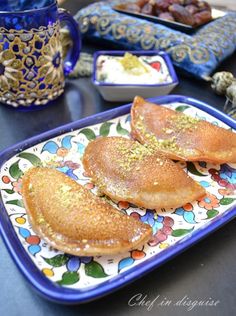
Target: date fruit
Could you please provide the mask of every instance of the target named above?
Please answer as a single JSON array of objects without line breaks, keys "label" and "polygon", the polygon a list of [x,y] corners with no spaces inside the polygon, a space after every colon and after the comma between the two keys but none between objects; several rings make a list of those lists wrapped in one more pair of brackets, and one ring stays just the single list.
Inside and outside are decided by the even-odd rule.
[{"label": "date fruit", "polygon": [[144,5],[141,10],[142,13],[145,14],[149,15],[153,15],[153,13],[154,7],[149,3],[148,3]]},{"label": "date fruit", "polygon": [[211,12],[207,10],[199,12],[195,14],[194,15],[195,25],[197,25],[198,26],[208,22],[212,19]]},{"label": "date fruit", "polygon": [[199,9],[198,8],[196,5],[191,4],[186,6],[185,5],[185,9],[192,15],[198,12]]},{"label": "date fruit", "polygon": [[175,21],[174,17],[173,16],[170,12],[163,12],[161,13],[160,13],[158,17],[165,20],[171,21]]},{"label": "date fruit", "polygon": [[127,11],[139,13],[141,10],[141,9],[137,4],[131,3],[127,3],[125,7],[125,8]]},{"label": "date fruit", "polygon": [[172,14],[176,21],[184,24],[191,25],[191,26],[194,25],[194,19],[193,15],[191,15],[183,6],[176,4],[174,4],[169,7],[169,10]]}]

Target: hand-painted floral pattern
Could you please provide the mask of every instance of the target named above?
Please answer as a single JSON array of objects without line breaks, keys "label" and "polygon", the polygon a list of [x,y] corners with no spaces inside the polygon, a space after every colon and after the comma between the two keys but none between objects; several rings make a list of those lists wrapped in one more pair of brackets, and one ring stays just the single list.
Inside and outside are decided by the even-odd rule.
[{"label": "hand-painted floral pattern", "polygon": [[167,240],[168,236],[171,235],[172,231],[172,226],[174,225],[174,221],[171,217],[167,216],[161,216],[156,213],[156,211],[148,210],[147,210],[145,214],[141,216],[136,212],[131,213],[130,215],[135,218],[140,220],[145,223],[150,225],[152,227],[153,231],[153,236],[151,240],[150,240],[148,244],[152,247],[153,247],[166,240]]},{"label": "hand-painted floral pattern", "polygon": [[[0,176],[0,186],[3,203],[16,234],[25,250],[33,261],[36,267],[42,271],[43,275],[58,285],[78,289],[86,289],[111,279],[126,270],[131,269],[140,263],[163,251],[168,251],[169,247],[173,246],[184,237],[191,238],[191,234],[201,229],[213,219],[221,216],[236,204],[235,185],[236,165],[213,166],[205,162],[182,164],[183,169],[188,171],[189,175],[205,187],[208,193],[201,200],[190,203],[176,209],[167,210],[163,209],[151,210],[140,209],[133,205],[124,201],[113,201],[105,196],[100,197],[125,213],[152,226],[153,232],[153,237],[144,247],[114,256],[84,257],[77,257],[64,254],[50,247],[34,233],[29,223],[20,192],[22,177],[25,171],[32,166],[48,166],[56,168],[74,179],[94,193],[98,193],[96,187],[84,171],[81,159],[85,148],[89,141],[101,136],[116,136],[121,135],[128,138],[130,129],[130,115],[126,115],[92,126],[85,127],[80,130],[75,130],[46,141],[19,153],[10,159],[1,167]],[[216,120],[200,110],[181,103],[175,103],[164,105],[192,115],[197,115],[206,119],[211,122]],[[219,121],[219,126],[225,126]]]},{"label": "hand-painted floral pattern", "polygon": [[218,189],[218,193],[223,196],[234,195],[235,191],[236,190],[226,189]]},{"label": "hand-painted floral pattern", "polygon": [[201,207],[206,209],[209,210],[219,207],[219,200],[215,195],[208,193],[207,194],[207,195],[202,198],[202,199],[198,201],[198,205]]},{"label": "hand-painted floral pattern", "polygon": [[14,191],[17,193],[21,194],[22,180],[22,178],[20,178],[16,181],[12,182],[13,190]]},{"label": "hand-painted floral pattern", "polygon": [[46,151],[51,154],[56,154],[57,156],[64,157],[67,155],[72,146],[71,141],[73,136],[69,135],[64,136],[60,142],[60,145],[54,141],[50,141],[46,142],[42,149],[42,153],[44,151]]},{"label": "hand-painted floral pattern", "polygon": [[209,172],[212,176],[212,179],[218,183],[221,186],[231,190],[236,190],[236,170],[230,166],[226,164],[224,164],[220,166],[220,170],[214,169],[210,169]]},{"label": "hand-painted floral pattern", "polygon": [[[21,237],[24,238],[28,249],[29,253],[34,256],[41,251],[41,249],[40,242],[41,242],[40,238],[36,235],[32,235],[30,231],[30,230],[27,229],[22,227],[16,227],[18,228],[18,232]],[[25,222],[23,220],[22,222],[23,217],[19,217],[15,219],[18,224],[21,223]]]},{"label": "hand-painted floral pattern", "polygon": [[62,172],[69,176],[70,177],[75,180],[78,180],[78,177],[74,174],[74,170],[78,169],[80,166],[80,165],[71,161],[62,161],[60,164],[60,166],[56,168],[57,170]]},{"label": "hand-painted floral pattern", "polygon": [[183,217],[187,223],[194,224],[196,223],[195,219],[195,215],[193,211],[193,205],[189,203],[188,203],[182,207],[178,208],[175,210],[175,214],[182,216],[183,216]]}]

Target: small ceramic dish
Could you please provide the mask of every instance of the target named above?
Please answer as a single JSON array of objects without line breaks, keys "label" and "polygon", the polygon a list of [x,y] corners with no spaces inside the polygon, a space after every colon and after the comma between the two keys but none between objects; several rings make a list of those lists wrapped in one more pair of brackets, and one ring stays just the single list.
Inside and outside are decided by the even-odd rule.
[{"label": "small ceramic dish", "polygon": [[[141,95],[145,98],[169,94],[178,83],[178,79],[168,53],[157,51],[133,51],[129,52],[125,51],[99,51],[94,54],[93,74],[92,79],[93,83],[101,94],[104,99],[108,101],[132,101],[135,95]],[[126,71],[123,61],[126,53],[132,54],[131,59],[135,56],[137,56],[140,63],[139,67],[144,69],[143,73],[138,72],[138,74],[134,73],[137,69],[137,68]],[[132,67],[132,60],[127,66],[127,58],[125,61],[127,67]]]}]

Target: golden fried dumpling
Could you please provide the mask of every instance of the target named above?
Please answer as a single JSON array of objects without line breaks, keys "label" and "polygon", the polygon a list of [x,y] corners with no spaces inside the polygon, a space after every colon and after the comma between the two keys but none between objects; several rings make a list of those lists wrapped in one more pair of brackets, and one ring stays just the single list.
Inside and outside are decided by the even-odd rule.
[{"label": "golden fried dumpling", "polygon": [[150,151],[146,147],[135,141],[121,137],[103,137],[90,142],[86,148],[83,158],[83,165],[87,174],[91,177],[93,182],[97,185],[101,192],[116,200],[128,201],[140,207],[152,209],[178,207],[197,199],[205,194],[205,190],[182,170],[180,166],[168,159]]},{"label": "golden fried dumpling", "polygon": [[152,230],[150,226],[124,214],[96,196],[79,184],[59,171],[52,169],[39,167],[30,169],[23,177],[22,191],[23,199],[30,221],[35,232],[53,247],[70,254],[88,256],[111,254],[127,251],[142,245],[149,240],[152,234]]},{"label": "golden fried dumpling", "polygon": [[131,110],[131,129],[132,137],[143,144],[147,144],[148,146],[172,159],[188,161],[208,161],[216,163],[236,162],[236,133],[235,133],[202,120],[197,119],[187,115],[146,101],[140,97],[135,97]]}]

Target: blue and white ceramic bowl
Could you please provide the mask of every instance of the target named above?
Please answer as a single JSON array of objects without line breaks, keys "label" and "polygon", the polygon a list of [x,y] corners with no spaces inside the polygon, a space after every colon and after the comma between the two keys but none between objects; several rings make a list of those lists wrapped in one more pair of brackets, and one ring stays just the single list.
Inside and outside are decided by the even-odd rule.
[{"label": "blue and white ceramic bowl", "polygon": [[140,83],[138,80],[132,83],[126,78],[124,73],[124,78],[121,77],[121,73],[118,74],[116,69],[111,66],[111,73],[112,79],[107,78],[105,79],[100,76],[98,71],[101,66],[101,58],[113,57],[123,57],[127,51],[99,51],[95,53],[94,58],[92,81],[104,99],[108,101],[132,101],[136,95],[140,95],[145,98],[169,94],[178,83],[178,79],[169,56],[166,52],[155,51],[130,51],[129,53],[136,56],[145,58],[145,62],[162,76],[162,81],[153,83],[140,75]]}]

